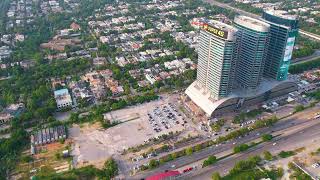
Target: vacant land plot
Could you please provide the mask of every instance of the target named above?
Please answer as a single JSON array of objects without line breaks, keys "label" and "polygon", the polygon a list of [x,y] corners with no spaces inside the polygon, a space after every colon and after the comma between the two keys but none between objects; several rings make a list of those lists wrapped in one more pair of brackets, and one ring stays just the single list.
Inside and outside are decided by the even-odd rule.
[{"label": "vacant land plot", "polygon": [[[136,106],[131,107],[106,114],[105,117],[111,118],[108,120],[124,122],[108,129],[103,129],[96,126],[89,125],[82,128],[75,126],[69,130],[69,135],[75,142],[73,149],[74,161],[74,165],[79,166],[89,164],[99,164],[104,162],[108,157],[121,154],[124,149],[142,144],[147,141],[147,140],[170,132],[183,131],[186,127],[181,125],[182,121],[179,124],[171,123],[170,128],[166,129],[164,126],[161,131],[155,131],[151,123],[150,124],[148,113],[153,112],[154,109],[158,107],[162,107],[173,101],[172,96],[170,97]],[[176,115],[177,118],[183,118],[179,116]]]},{"label": "vacant land plot", "polygon": [[18,163],[17,170],[20,174],[23,180],[24,179],[29,179],[29,176],[33,175],[37,172],[39,171],[40,167],[45,166],[53,169],[57,172],[62,172],[70,170],[71,167],[69,162],[71,162],[71,158],[68,157],[64,158],[61,153],[65,150],[69,149],[69,148],[72,143],[68,138],[64,143],[56,142],[49,144],[48,144],[41,146],[41,152],[38,154],[31,156],[30,151],[30,150],[23,152],[23,157],[31,157],[33,158],[29,160],[29,162],[22,161]]}]

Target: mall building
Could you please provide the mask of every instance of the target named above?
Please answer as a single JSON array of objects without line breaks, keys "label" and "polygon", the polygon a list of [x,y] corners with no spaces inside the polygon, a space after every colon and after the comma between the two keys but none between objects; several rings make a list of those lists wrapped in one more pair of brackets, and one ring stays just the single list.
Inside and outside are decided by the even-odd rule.
[{"label": "mall building", "polygon": [[234,20],[233,26],[216,21],[212,21],[204,24],[200,31],[198,51],[198,65],[196,81],[187,88],[185,92],[189,99],[209,117],[227,112],[238,110],[245,107],[258,104],[270,99],[285,95],[298,89],[298,86],[293,82],[287,80],[288,68],[290,64],[294,43],[298,30],[298,22],[297,17],[288,15],[283,11],[265,11],[261,19],[256,19],[245,16],[236,16]]}]

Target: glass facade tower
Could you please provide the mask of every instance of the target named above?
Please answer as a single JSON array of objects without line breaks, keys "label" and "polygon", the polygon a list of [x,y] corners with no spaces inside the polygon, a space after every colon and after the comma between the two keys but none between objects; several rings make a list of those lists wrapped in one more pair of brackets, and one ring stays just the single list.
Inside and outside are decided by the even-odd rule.
[{"label": "glass facade tower", "polygon": [[291,60],[294,45],[296,37],[298,33],[298,21],[297,17],[292,15],[288,15],[286,11],[274,10],[270,10],[264,12],[262,17],[264,21],[270,24],[270,37],[268,53],[267,58],[265,65],[265,69],[264,73],[265,77],[272,78],[279,81],[286,80]]},{"label": "glass facade tower", "polygon": [[197,87],[204,89],[210,93],[210,95],[213,99],[217,99],[228,96],[232,91],[235,75],[235,69],[237,57],[237,29],[233,27],[220,22],[215,21],[211,24],[205,24],[200,31],[198,53]]},{"label": "glass facade tower", "polygon": [[264,70],[264,66],[267,55],[268,46],[269,38],[268,39],[269,33],[270,25],[262,21],[245,16],[236,16],[234,22],[234,26],[239,30],[240,34],[239,54],[237,68],[237,84],[241,87],[248,90],[255,90],[259,86]]}]

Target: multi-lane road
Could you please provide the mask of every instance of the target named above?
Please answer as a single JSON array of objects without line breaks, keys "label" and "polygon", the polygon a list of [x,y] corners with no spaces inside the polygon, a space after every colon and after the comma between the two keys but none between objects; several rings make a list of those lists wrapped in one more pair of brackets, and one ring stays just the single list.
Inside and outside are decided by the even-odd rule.
[{"label": "multi-lane road", "polygon": [[213,5],[223,8],[231,10],[239,14],[248,16],[254,18],[260,18],[260,16],[249,12],[247,12],[243,10],[233,7],[228,4],[222,3],[215,0],[205,0],[203,1]]},{"label": "multi-lane road", "polygon": [[[169,163],[167,163],[154,170],[141,172],[132,177],[132,179],[141,179],[156,173],[158,172],[162,172],[166,170],[173,169],[172,167],[177,168],[185,166],[206,158],[210,155],[213,155],[227,151],[229,151],[235,146],[234,141],[238,144],[250,142],[260,137],[261,134],[268,133],[278,133],[285,134],[293,131],[298,129],[302,129],[312,127],[320,127],[320,120],[315,120],[312,118],[315,112],[319,112],[319,106],[314,108],[307,110],[301,113],[298,113],[288,118],[282,120],[277,123],[272,127],[260,129],[249,134],[249,135],[242,138],[231,141],[225,144],[221,144],[221,145],[217,147],[207,148],[199,152],[194,153],[190,156],[182,157]],[[205,176],[212,172],[211,168],[207,172],[201,169],[201,176]],[[224,164],[223,162],[227,160],[225,159],[217,164]],[[291,140],[287,142],[296,142]],[[194,172],[198,173],[200,172],[196,171]],[[237,161],[235,159],[233,162]]]},{"label": "multi-lane road", "polygon": [[311,61],[318,59],[319,59],[320,55],[320,50],[316,50],[312,55],[305,57],[297,58],[292,60],[291,63],[292,64],[298,64],[306,62]]},{"label": "multi-lane road", "polygon": [[264,151],[268,151],[273,154],[277,154],[283,150],[292,150],[297,148],[304,147],[311,145],[315,145],[320,143],[320,122],[318,123],[307,127],[300,130],[294,131],[291,133],[282,135],[270,142],[260,144],[244,153],[238,154],[227,158],[220,161],[213,166],[201,169],[188,176],[188,179],[199,180],[203,180],[210,179],[211,174],[214,172],[218,172],[222,175],[226,175],[227,172],[234,166],[235,162],[246,159],[251,156],[257,155],[261,155]]},{"label": "multi-lane road", "polygon": [[319,35],[312,33],[302,30],[299,30],[299,34],[300,33],[303,35],[316,40],[320,41],[320,35]]}]

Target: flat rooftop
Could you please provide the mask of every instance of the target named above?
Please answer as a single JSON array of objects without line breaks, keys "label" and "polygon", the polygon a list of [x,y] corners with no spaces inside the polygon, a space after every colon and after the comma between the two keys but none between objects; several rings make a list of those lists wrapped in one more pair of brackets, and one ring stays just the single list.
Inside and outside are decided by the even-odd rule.
[{"label": "flat rooftop", "polygon": [[[221,38],[225,39],[229,41],[233,41],[235,39],[235,35],[238,30],[237,28],[219,21],[214,20],[210,20],[210,23],[205,23],[203,27],[203,30],[208,32],[213,35],[218,37]],[[212,28],[207,28],[210,27]]]},{"label": "flat rooftop", "polygon": [[292,15],[287,12],[288,11],[282,10],[275,10],[272,9],[264,11],[268,14],[279,17],[284,19],[291,20],[297,20],[298,16],[297,18],[297,15]]},{"label": "flat rooftop", "polygon": [[68,89],[62,89],[54,91],[54,96],[56,97],[60,96],[69,95]]},{"label": "flat rooftop", "polygon": [[235,17],[234,22],[237,24],[253,30],[261,32],[268,32],[270,27],[271,26],[267,23],[257,19],[246,16],[240,15]]},{"label": "flat rooftop", "polygon": [[230,32],[234,32],[238,31],[238,29],[232,26],[222,22],[214,20],[210,20],[210,24],[209,22],[208,25],[218,28],[218,29]]}]

